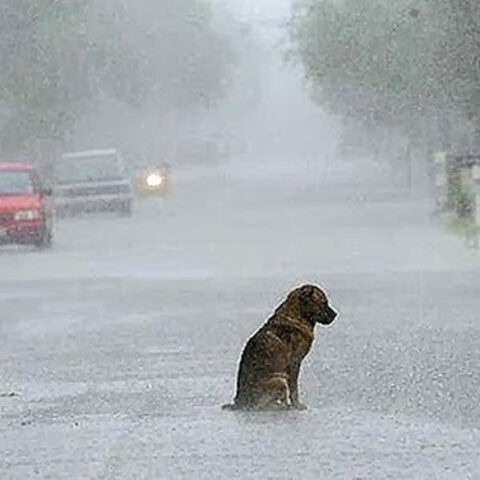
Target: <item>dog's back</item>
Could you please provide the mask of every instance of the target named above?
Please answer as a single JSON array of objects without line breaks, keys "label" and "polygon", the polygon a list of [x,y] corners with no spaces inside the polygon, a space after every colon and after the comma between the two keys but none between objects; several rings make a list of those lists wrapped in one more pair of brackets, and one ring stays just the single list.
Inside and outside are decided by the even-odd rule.
[{"label": "dog's back", "polygon": [[304,328],[298,327],[289,320],[278,318],[275,314],[249,339],[242,353],[237,376],[237,391],[233,405],[225,405],[224,408],[233,410],[258,408],[267,388],[270,394],[278,390],[278,396],[281,396],[281,391],[288,387],[288,378],[289,364],[292,359],[307,354],[313,339],[313,333]]},{"label": "dog's back", "polygon": [[248,341],[243,351],[239,367],[237,382],[237,393],[234,402],[237,407],[242,408],[254,408],[263,393],[265,383],[270,377],[286,372],[288,361],[288,348],[280,337],[275,334],[275,329],[270,326],[268,322],[257,331]]}]

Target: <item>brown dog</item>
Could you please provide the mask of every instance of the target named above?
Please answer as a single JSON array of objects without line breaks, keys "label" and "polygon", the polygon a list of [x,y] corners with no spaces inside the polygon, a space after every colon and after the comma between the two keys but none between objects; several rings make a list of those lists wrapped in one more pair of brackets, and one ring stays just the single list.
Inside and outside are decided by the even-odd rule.
[{"label": "brown dog", "polygon": [[232,405],[225,405],[221,408],[235,410],[256,410],[286,408],[305,409],[299,401],[298,380],[301,362],[310,350],[314,337],[314,329],[317,322],[328,326],[338,314],[329,306],[326,294],[319,287],[312,285],[305,285],[293,290],[276,310],[273,315],[248,341],[242,353],[238,372],[236,396]]}]

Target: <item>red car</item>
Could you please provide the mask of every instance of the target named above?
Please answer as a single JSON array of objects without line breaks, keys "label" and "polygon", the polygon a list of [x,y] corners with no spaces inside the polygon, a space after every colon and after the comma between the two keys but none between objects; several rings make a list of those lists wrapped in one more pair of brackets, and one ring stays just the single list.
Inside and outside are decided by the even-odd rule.
[{"label": "red car", "polygon": [[42,186],[38,174],[32,165],[20,163],[0,163],[0,244],[15,244],[34,245],[39,248],[45,248],[50,246],[52,242],[53,215],[49,199],[50,192]]}]

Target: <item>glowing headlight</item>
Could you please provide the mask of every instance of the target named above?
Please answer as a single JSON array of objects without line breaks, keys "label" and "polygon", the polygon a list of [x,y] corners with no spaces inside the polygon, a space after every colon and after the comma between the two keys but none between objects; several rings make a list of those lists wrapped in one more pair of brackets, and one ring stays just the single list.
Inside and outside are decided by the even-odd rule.
[{"label": "glowing headlight", "polygon": [[163,182],[163,179],[161,175],[154,173],[147,175],[146,182],[149,188],[155,188],[161,186]]},{"label": "glowing headlight", "polygon": [[15,213],[14,218],[15,221],[27,221],[36,220],[40,218],[41,216],[40,211],[35,209],[30,209],[32,210],[22,210]]}]

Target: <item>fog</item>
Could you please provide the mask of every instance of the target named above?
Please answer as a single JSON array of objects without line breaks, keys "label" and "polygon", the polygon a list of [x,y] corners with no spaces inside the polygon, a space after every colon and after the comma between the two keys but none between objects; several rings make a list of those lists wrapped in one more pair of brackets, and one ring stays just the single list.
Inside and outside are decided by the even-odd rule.
[{"label": "fog", "polygon": [[[476,73],[466,67],[477,38],[464,28],[465,12],[446,0],[435,9],[425,2],[413,9],[409,2],[264,0],[51,2],[5,0],[0,6],[0,278],[0,478],[144,479],[266,479],[475,479],[480,471],[479,272],[478,243],[480,200],[477,166]],[[316,325],[314,342],[301,367],[299,386],[301,411],[293,398],[269,411],[222,411],[235,397],[240,356],[247,341],[297,286],[308,283],[320,286],[339,315],[330,326]],[[271,357],[261,356],[258,371],[264,371]]]}]

